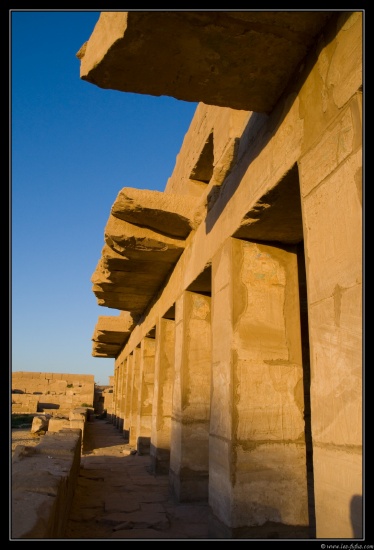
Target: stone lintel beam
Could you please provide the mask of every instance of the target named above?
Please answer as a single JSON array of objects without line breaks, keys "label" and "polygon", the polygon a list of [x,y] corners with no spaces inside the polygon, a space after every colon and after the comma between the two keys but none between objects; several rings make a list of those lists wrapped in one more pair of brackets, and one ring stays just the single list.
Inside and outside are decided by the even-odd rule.
[{"label": "stone lintel beam", "polygon": [[102,88],[158,96],[170,96],[178,99],[255,112],[270,112],[318,35],[334,11],[180,11],[159,12],[140,11],[136,12],[102,12],[89,40],[84,44],[76,55],[80,60],[80,78]]},{"label": "stone lintel beam", "polygon": [[105,232],[104,236],[106,244],[115,251],[126,256],[128,259],[141,259],[151,261],[156,260],[160,260],[168,262],[176,262],[185,248],[185,240],[165,236],[150,229],[134,225],[110,215],[109,219],[105,228]]},{"label": "stone lintel beam", "polygon": [[138,226],[145,227],[157,232],[174,237],[187,238],[192,229],[196,229],[201,222],[203,215],[202,211],[197,210],[198,201],[197,197],[186,195],[180,195],[152,190],[148,190],[132,188],[123,188],[119,193],[111,209],[111,214],[115,217]]}]

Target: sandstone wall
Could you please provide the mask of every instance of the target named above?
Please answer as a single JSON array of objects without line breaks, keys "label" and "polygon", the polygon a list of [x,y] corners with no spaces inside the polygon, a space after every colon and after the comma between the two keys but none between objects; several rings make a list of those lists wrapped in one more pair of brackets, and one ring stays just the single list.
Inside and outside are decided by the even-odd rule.
[{"label": "sandstone wall", "polygon": [[56,433],[47,433],[36,447],[21,446],[16,447],[12,462],[12,522],[11,531],[12,539],[48,539],[63,538],[70,512],[73,497],[79,473],[82,436],[82,429],[63,429]]},{"label": "sandstone wall", "polygon": [[57,373],[30,372],[12,372],[12,413],[27,413],[42,412],[47,409],[51,414],[66,412],[82,405],[93,406],[94,392],[94,375],[88,375]]}]

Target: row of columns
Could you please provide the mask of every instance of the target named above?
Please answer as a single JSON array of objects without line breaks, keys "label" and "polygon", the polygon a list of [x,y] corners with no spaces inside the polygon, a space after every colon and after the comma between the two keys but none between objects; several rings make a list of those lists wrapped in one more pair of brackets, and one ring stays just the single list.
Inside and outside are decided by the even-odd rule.
[{"label": "row of columns", "polygon": [[144,451],[148,444],[152,471],[169,475],[170,489],[178,502],[208,501],[211,511],[212,536],[226,538],[283,536],[306,537],[309,524],[304,409],[304,396],[298,274],[298,256],[296,247],[277,247],[229,238],[212,260],[212,281],[211,296],[185,290],[175,303],[175,320],[159,318],[155,328],[155,339],[147,337],[115,369],[115,419],[118,427],[129,434],[129,443]]}]

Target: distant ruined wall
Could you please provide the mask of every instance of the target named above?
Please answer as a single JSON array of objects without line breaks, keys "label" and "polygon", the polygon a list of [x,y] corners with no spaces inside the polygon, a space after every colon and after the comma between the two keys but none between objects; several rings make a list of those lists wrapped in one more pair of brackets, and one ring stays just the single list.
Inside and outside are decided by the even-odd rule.
[{"label": "distant ruined wall", "polygon": [[95,413],[101,415],[101,414],[112,415],[113,411],[113,386],[107,386],[103,387],[95,387],[94,397],[94,401],[93,405],[94,407]]},{"label": "distant ruined wall", "polygon": [[94,375],[73,374],[61,373],[27,372],[20,371],[12,373],[12,413],[28,413],[43,412],[45,409],[52,413],[60,413],[84,405],[93,406],[94,394]]}]

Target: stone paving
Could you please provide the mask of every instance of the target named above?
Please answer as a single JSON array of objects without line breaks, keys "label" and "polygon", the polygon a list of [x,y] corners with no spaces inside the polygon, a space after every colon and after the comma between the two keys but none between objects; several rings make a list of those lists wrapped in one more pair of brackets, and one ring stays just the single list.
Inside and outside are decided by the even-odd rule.
[{"label": "stone paving", "polygon": [[150,459],[149,455],[139,455],[131,446],[126,443],[122,435],[113,424],[105,420],[96,419],[86,424],[80,474],[65,538],[78,540],[93,539],[99,540],[124,539],[177,539],[181,540],[190,539],[199,540],[209,539],[208,532],[209,509],[206,503],[175,503],[169,494],[168,475],[154,475],[149,471]]}]

